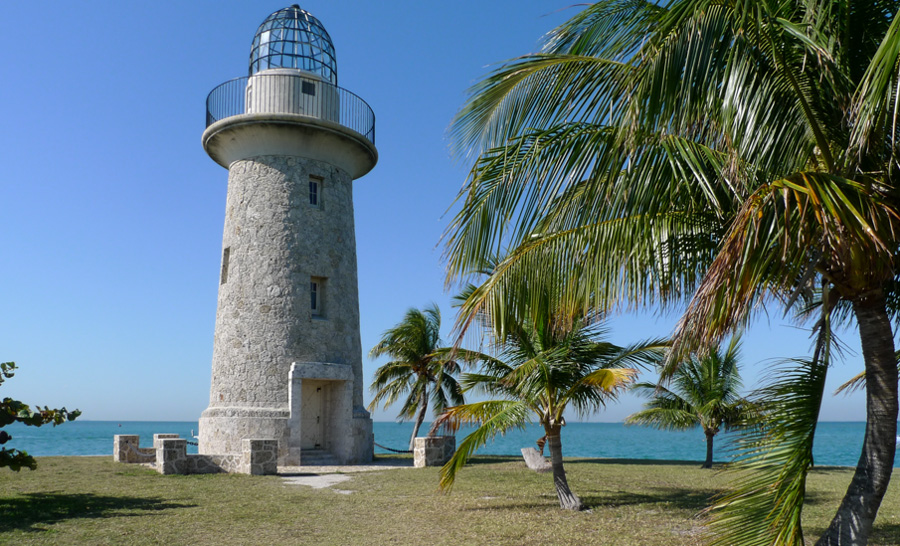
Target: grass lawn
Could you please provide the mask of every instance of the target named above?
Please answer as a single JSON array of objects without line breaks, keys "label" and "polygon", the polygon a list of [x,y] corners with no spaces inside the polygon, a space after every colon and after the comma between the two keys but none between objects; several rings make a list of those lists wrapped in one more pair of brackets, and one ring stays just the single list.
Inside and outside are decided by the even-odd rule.
[{"label": "grass lawn", "polygon": [[[479,457],[461,472],[451,495],[437,493],[437,468],[385,470],[356,474],[333,488],[350,494],[298,485],[286,485],[280,477],[231,475],[164,476],[138,466],[113,463],[110,457],[40,457],[38,471],[0,469],[0,545],[186,544],[192,546],[244,544],[439,545],[496,544],[525,545],[601,544],[606,545],[700,545],[701,522],[695,517],[710,497],[722,489],[727,478],[719,472],[699,469],[699,463],[672,463],[575,459],[566,461],[571,488],[581,496],[590,510],[576,514],[559,510],[550,475],[529,472],[519,458]],[[819,468],[811,472],[804,524],[810,543],[828,524],[851,477],[850,469]],[[900,486],[895,479],[882,506],[871,545],[900,545]]]}]

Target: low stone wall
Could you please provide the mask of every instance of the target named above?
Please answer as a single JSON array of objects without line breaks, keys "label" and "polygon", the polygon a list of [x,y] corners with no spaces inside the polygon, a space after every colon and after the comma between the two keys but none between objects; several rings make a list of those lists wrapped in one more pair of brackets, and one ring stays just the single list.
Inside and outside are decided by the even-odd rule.
[{"label": "low stone wall", "polygon": [[156,460],[156,451],[159,440],[167,438],[179,438],[178,434],[154,434],[153,447],[139,447],[139,435],[114,435],[114,443],[113,456],[115,462],[130,463],[154,463]]},{"label": "low stone wall", "polygon": [[179,438],[177,434],[154,434],[154,448],[140,448],[139,437],[132,435],[116,435],[114,439],[114,460],[118,462],[131,463],[153,463],[157,471],[162,474],[199,474],[224,472],[257,475],[277,474],[278,440],[244,439],[242,443],[242,452],[238,454],[218,455],[186,454],[187,440]]},{"label": "low stone wall", "polygon": [[455,436],[436,436],[432,437],[416,437],[414,440],[414,466],[418,468],[432,466],[442,466],[448,462],[453,455],[456,449],[455,440]]}]

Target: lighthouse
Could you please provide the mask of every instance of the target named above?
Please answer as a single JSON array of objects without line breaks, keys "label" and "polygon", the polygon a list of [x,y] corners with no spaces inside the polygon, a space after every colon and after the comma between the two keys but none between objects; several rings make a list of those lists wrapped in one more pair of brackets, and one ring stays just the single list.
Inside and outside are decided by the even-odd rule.
[{"label": "lighthouse", "polygon": [[207,99],[207,126],[202,137],[203,148],[214,161],[229,171],[220,271],[209,405],[199,420],[199,450],[201,454],[240,454],[243,439],[278,440],[279,464],[353,464],[371,461],[373,450],[372,420],[364,407],[352,182],[368,173],[376,164],[374,113],[364,100],[339,86],[334,44],[321,22],[296,4],[271,14],[259,27],[252,41],[248,75],[224,83],[212,90]]}]

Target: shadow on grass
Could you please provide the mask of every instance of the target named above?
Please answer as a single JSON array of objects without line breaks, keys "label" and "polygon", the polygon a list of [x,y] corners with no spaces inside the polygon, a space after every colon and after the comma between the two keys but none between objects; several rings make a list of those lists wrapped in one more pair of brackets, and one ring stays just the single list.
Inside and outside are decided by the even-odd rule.
[{"label": "shadow on grass", "polygon": [[41,524],[51,524],[70,519],[122,517],[131,517],[139,515],[138,511],[153,512],[175,508],[189,508],[197,505],[171,503],[153,498],[121,497],[100,496],[91,494],[33,493],[10,498],[0,498],[0,532],[6,532],[15,530],[36,531],[45,530],[34,526]]},{"label": "shadow on grass", "polygon": [[[680,460],[631,459],[601,458],[566,458],[565,463],[612,465],[625,465],[668,466],[683,466],[700,468],[704,462],[700,461]],[[715,463],[712,471],[718,470],[722,468],[721,464]]]},{"label": "shadow on grass", "polygon": [[822,474],[820,475],[839,474],[852,473],[855,469],[855,467],[841,466],[815,466],[810,469],[810,474]]},{"label": "shadow on grass", "polygon": [[881,523],[876,519],[873,532],[870,537],[870,542],[880,544],[900,544],[900,524],[894,523]]},{"label": "shadow on grass", "polygon": [[[871,544],[880,544],[889,545],[900,544],[900,524],[894,523],[881,523],[876,519],[874,527],[868,541]],[[828,528],[824,526],[819,526],[803,525],[804,534],[808,540],[811,538],[819,538]]]},{"label": "shadow on grass", "polygon": [[[694,513],[698,513],[709,505],[710,499],[716,495],[716,491],[710,490],[696,490],[680,488],[659,488],[657,493],[637,493],[622,491],[614,491],[579,495],[586,509],[601,508],[614,508],[641,505],[663,505],[667,508],[674,509],[683,509]],[[467,508],[473,511],[517,510],[530,510],[559,509],[559,505],[555,494],[547,493],[531,499],[509,499],[486,506],[478,506]]]},{"label": "shadow on grass", "polygon": [[471,465],[492,464],[515,462],[521,462],[524,467],[524,463],[523,457],[511,456],[477,455],[476,456],[469,458],[466,463],[467,466]]},{"label": "shadow on grass", "polygon": [[655,493],[636,493],[624,491],[608,492],[580,496],[583,502],[587,508],[605,507],[620,507],[638,505],[655,505],[662,504],[669,508],[681,509],[693,512],[698,512],[706,508],[718,492],[713,490],[699,490],[680,488],[657,488]]}]

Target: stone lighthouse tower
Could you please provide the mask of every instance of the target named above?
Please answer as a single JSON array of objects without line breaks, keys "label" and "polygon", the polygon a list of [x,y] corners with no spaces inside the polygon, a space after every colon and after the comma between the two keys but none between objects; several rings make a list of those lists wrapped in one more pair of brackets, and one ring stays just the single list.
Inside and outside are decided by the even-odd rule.
[{"label": "stone lighthouse tower", "polygon": [[212,368],[210,403],[199,421],[199,452],[206,454],[238,454],[243,439],[278,439],[281,464],[358,463],[371,461],[373,451],[372,420],[364,409],[352,181],[368,173],[376,164],[373,111],[361,98],[338,86],[334,46],[321,22],[296,4],[271,14],[260,24],[252,43],[248,76],[226,82],[213,90],[207,100],[207,127],[201,138],[205,151],[229,173]]}]

